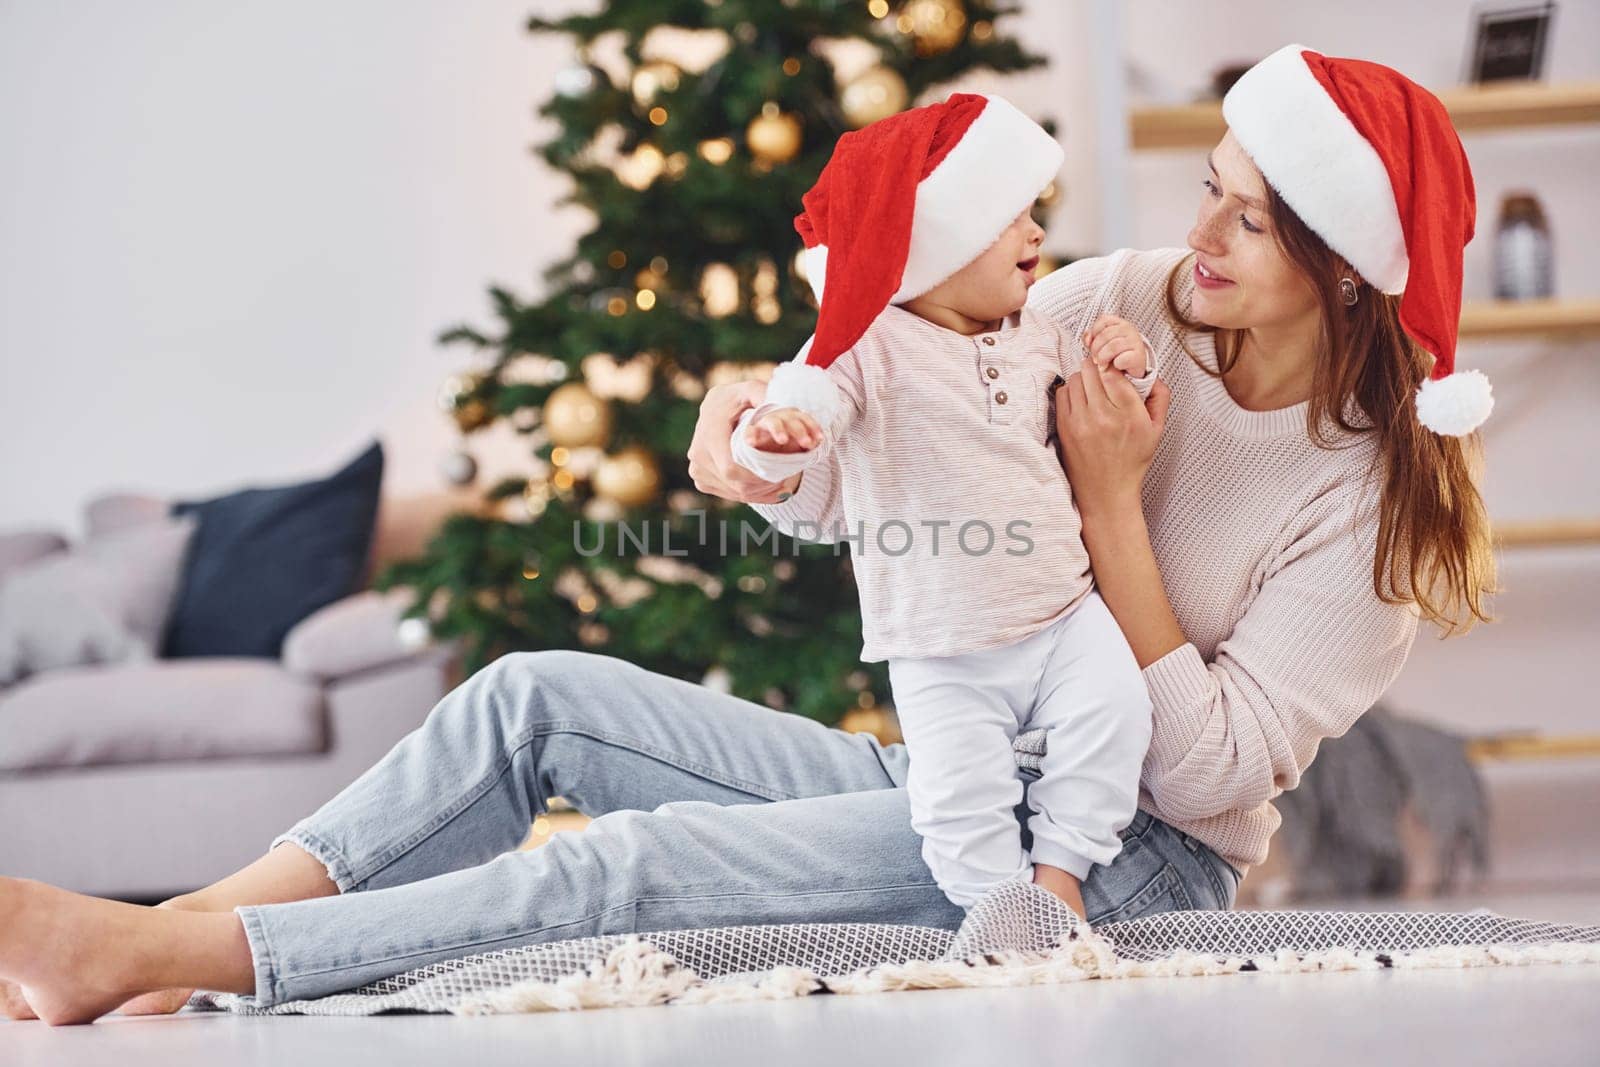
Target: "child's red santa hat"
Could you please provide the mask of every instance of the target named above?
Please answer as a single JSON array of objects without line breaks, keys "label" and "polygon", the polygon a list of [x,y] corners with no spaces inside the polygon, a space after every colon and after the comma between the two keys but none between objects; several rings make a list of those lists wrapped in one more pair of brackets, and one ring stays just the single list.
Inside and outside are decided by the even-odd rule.
[{"label": "child's red santa hat", "polygon": [[768,387],[767,402],[798,407],[826,418],[835,403],[832,384],[822,371],[857,342],[884,308],[925,294],[980,256],[1040,194],[1060,169],[1065,153],[1044,129],[1005,100],[995,96],[955,93],[943,102],[903,112],[842,136],[814,187],[802,198],[805,210],[794,223],[805,244],[804,266],[821,306],[816,332],[804,360],[781,364]]},{"label": "child's red santa hat", "polygon": [[1223,114],[1231,132],[1287,206],[1370,284],[1386,294],[1402,294],[1399,317],[1406,332],[1436,359],[1416,398],[1421,424],[1443,435],[1465,435],[1481,425],[1494,405],[1489,382],[1481,372],[1453,370],[1461,306],[1463,248],[1474,235],[1475,193],[1468,161],[1444,107],[1435,96],[1389,67],[1357,60],[1328,57],[1293,44],[1269,56],[1243,75],[1223,100]]}]

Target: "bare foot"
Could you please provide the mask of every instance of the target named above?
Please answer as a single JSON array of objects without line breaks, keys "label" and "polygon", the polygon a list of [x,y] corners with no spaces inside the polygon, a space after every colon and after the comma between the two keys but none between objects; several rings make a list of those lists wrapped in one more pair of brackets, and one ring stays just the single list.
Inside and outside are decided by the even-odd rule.
[{"label": "bare foot", "polygon": [[0,975],[14,982],[36,1016],[52,1026],[90,1022],[135,996],[192,982],[197,986],[248,993],[254,985],[248,946],[237,918],[230,915],[186,915],[177,911],[146,908],[83,896],[36,882],[0,877]]},{"label": "bare foot", "polygon": [[[185,1007],[196,990],[177,988],[158,991],[137,996],[121,1005],[118,1010],[120,1014],[129,1016],[174,1014]],[[188,894],[164,901],[155,907],[162,908],[196,911],[211,911]]]},{"label": "bare foot", "polygon": [[0,979],[0,1014],[12,1020],[32,1020],[38,1017],[27,1002],[18,986],[11,982]]}]

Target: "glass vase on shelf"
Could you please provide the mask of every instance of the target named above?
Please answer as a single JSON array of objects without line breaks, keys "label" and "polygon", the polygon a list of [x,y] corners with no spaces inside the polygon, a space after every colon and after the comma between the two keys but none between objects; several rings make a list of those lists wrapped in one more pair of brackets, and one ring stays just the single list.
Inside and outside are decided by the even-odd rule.
[{"label": "glass vase on shelf", "polygon": [[1504,197],[1496,233],[1494,256],[1495,295],[1497,299],[1519,301],[1551,298],[1554,294],[1552,241],[1546,219],[1537,198],[1527,192],[1512,192]]}]

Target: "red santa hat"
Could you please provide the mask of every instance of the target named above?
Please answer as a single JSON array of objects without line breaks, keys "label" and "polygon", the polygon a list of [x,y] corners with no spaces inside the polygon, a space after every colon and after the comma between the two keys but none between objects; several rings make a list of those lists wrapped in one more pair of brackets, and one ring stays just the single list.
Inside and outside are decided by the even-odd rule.
[{"label": "red santa hat", "polygon": [[884,308],[927,293],[985,252],[1053,179],[1063,162],[1063,150],[1047,132],[1011,104],[997,96],[955,93],[945,101],[903,112],[842,136],[814,187],[801,198],[805,209],[794,224],[805,245],[802,261],[820,304],[817,330],[803,361],[781,364],[768,387],[768,402],[793,405],[825,417],[834,405],[832,385],[821,371],[857,342]]},{"label": "red santa hat", "polygon": [[1454,370],[1461,302],[1463,250],[1474,234],[1475,193],[1468,161],[1443,104],[1435,96],[1389,67],[1357,60],[1329,57],[1293,44],[1272,54],[1245,73],[1224,98],[1223,114],[1231,132],[1287,206],[1369,283],[1386,294],[1401,294],[1400,319],[1405,332],[1436,358],[1429,379],[1423,382],[1416,399],[1419,421],[1434,432],[1456,436],[1471,433],[1488,417],[1494,403],[1488,379],[1480,372]]}]

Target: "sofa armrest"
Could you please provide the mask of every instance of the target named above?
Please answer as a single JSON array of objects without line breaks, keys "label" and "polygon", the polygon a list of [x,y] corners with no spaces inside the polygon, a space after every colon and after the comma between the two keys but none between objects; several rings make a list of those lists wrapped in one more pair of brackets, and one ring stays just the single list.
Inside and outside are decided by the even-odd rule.
[{"label": "sofa armrest", "polygon": [[54,531],[31,529],[0,530],[0,578],[8,571],[19,569],[45,557],[65,550],[69,547],[67,541]]},{"label": "sofa armrest", "polygon": [[294,674],[326,682],[424,654],[429,650],[401,640],[399,622],[414,597],[410,589],[398,588],[387,592],[365,591],[347,597],[321,609],[299,622],[286,636],[282,652],[282,665]]}]

